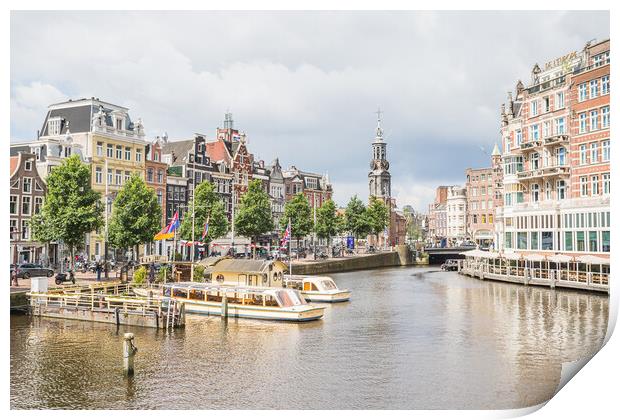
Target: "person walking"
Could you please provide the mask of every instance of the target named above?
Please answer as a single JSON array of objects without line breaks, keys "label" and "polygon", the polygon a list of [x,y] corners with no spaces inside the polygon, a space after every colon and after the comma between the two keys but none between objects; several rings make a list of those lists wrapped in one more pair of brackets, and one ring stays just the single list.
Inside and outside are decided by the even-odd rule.
[{"label": "person walking", "polygon": [[101,281],[101,275],[102,267],[101,262],[97,262],[96,265],[97,280],[98,282]]}]

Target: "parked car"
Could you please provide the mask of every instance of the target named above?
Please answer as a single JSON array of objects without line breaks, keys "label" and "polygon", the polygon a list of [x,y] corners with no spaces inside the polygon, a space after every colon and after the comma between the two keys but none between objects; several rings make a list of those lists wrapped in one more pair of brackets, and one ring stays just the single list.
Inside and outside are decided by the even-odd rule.
[{"label": "parked car", "polygon": [[54,274],[53,270],[49,268],[46,268],[38,264],[24,263],[22,264],[18,264],[15,268],[17,274],[17,278],[21,278],[28,279],[28,278],[41,276],[52,277]]},{"label": "parked car", "polygon": [[458,270],[458,260],[451,259],[447,259],[444,264],[441,265],[441,269],[445,271],[454,271]]}]

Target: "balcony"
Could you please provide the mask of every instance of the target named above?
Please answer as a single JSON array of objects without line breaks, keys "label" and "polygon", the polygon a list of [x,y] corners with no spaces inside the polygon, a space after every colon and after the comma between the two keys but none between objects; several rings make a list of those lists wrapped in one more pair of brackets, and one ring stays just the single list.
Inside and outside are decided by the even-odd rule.
[{"label": "balcony", "polygon": [[517,172],[517,179],[521,181],[522,180],[533,180],[533,179],[550,177],[559,176],[568,176],[570,173],[570,168],[565,164],[560,165],[553,165],[541,167],[534,169],[525,170]]},{"label": "balcony", "polygon": [[542,143],[540,140],[533,140],[535,141],[531,141],[524,143],[521,144],[520,149],[523,151],[536,148],[536,147],[540,147]]},{"label": "balcony", "polygon": [[543,177],[558,176],[568,176],[570,173],[570,168],[565,164],[563,165],[558,165],[545,167],[542,169],[543,173]]},{"label": "balcony", "polygon": [[567,134],[556,134],[558,135],[553,135],[545,138],[544,141],[544,145],[547,146],[557,145],[561,144],[568,143],[569,139]]}]

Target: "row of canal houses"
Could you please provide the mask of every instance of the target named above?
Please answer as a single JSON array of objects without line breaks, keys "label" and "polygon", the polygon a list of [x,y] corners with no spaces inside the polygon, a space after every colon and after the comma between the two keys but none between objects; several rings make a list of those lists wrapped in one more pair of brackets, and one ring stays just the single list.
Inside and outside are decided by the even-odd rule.
[{"label": "row of canal houses", "polygon": [[[255,158],[249,149],[246,134],[233,127],[232,114],[226,113],[223,128],[216,128],[215,139],[198,133],[187,139],[171,141],[166,134],[148,140],[141,119],[131,120],[128,108],[112,104],[93,97],[86,99],[72,100],[50,105],[35,141],[11,144],[10,217],[11,245],[11,259],[12,263],[35,262],[55,265],[59,259],[57,244],[52,244],[48,256],[46,247],[33,241],[30,220],[41,208],[45,195],[45,180],[52,168],[71,155],[77,155],[91,167],[92,187],[102,194],[106,218],[111,215],[113,199],[132,173],[139,173],[156,194],[162,209],[162,227],[178,212],[182,218],[196,185],[204,181],[212,182],[221,197],[230,221],[233,216],[233,207],[238,205],[251,180],[260,179],[266,192],[270,195],[274,220],[277,227],[286,202],[299,192],[307,197],[312,207],[319,207],[332,196],[332,188],[327,175],[303,171],[293,166],[284,170],[276,157],[270,165]],[[84,257],[92,260],[103,258],[105,246],[105,229],[86,235],[83,252]],[[146,245],[148,253],[164,255],[170,252],[171,243],[159,241]],[[261,240],[266,244],[280,233],[276,230]]]}]

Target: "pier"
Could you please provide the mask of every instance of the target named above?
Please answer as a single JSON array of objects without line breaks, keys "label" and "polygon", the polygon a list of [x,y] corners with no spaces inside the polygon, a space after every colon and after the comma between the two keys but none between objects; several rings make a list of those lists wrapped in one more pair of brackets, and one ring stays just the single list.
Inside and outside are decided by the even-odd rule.
[{"label": "pier", "polygon": [[463,253],[466,259],[458,261],[458,273],[483,280],[492,280],[531,285],[577,289],[609,293],[610,261],[600,257],[589,255],[574,257],[563,255],[551,255],[547,256],[537,254],[523,255],[516,253],[499,253],[474,250]]},{"label": "pier", "polygon": [[32,292],[28,293],[31,314],[35,316],[44,317],[69,319],[132,326],[137,326],[167,329],[182,327],[185,323],[185,309],[183,303],[166,297],[160,297],[146,298],[128,295],[130,289],[127,284],[101,284],[97,285],[73,287],[45,292]]}]

